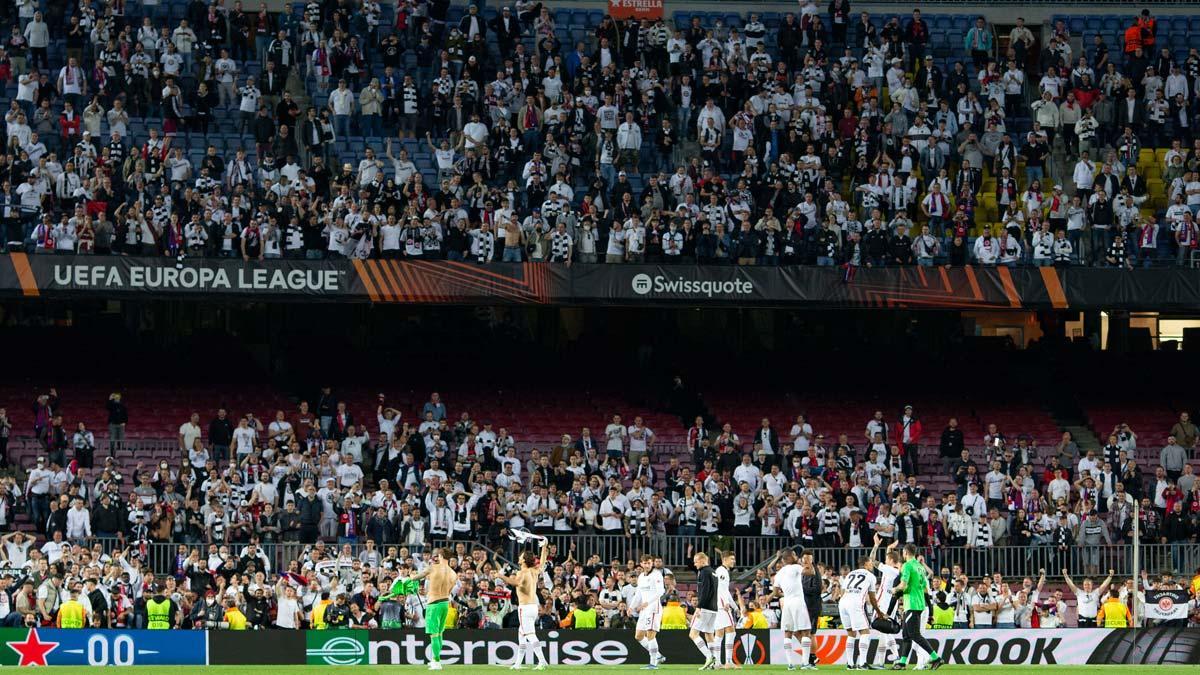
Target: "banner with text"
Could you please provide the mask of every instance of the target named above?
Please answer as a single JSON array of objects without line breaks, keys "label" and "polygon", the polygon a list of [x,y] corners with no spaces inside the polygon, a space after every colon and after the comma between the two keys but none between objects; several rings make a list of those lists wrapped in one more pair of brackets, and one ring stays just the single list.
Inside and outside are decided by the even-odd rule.
[{"label": "banner with text", "polygon": [[510,263],[477,264],[440,260],[292,260],[187,259],[112,256],[30,255],[19,253],[0,256],[0,296],[51,299],[98,298],[108,299],[177,298],[203,300],[352,301],[385,304],[477,304],[695,306],[997,310],[1074,309],[1192,311],[1200,305],[1200,269],[1148,269],[1142,270],[979,267],[861,269],[849,283],[838,268],[803,267],[590,264]]},{"label": "banner with text", "polygon": [[[307,631],[304,663],[310,665],[418,665],[427,663],[428,638],[422,631],[402,630],[352,630],[348,631]],[[538,634],[546,660],[551,666],[616,665],[647,663],[648,653],[634,638],[632,631],[601,630],[553,630]],[[442,661],[449,665],[511,665],[516,658],[517,634],[516,630],[451,630],[444,634]],[[658,638],[661,652],[671,663],[695,663],[699,655],[684,631],[662,631]],[[765,651],[759,648],[760,662],[765,662]]]},{"label": "banner with text", "polygon": [[[0,666],[318,665],[323,666],[379,665],[421,665],[427,663],[428,636],[418,630],[230,631],[69,630],[46,628],[0,628]],[[953,665],[1082,665],[1090,664],[1193,665],[1200,662],[1200,628],[1153,627],[1138,629],[997,629],[926,631],[925,635],[943,658]],[[612,666],[645,664],[649,655],[634,639],[632,630],[555,630],[537,633],[545,656],[552,666]],[[516,655],[516,630],[450,630],[445,633],[443,660],[447,665],[511,665]],[[739,632],[734,659],[737,664],[785,664],[781,630]],[[702,659],[684,630],[666,630],[658,634],[659,647],[670,664],[699,664]],[[845,663],[848,641],[844,630],[818,631],[812,651],[822,665]],[[874,633],[867,641],[868,659],[881,664],[882,636]]]},{"label": "banner with text", "polygon": [[633,19],[637,20],[646,19],[655,20],[663,18],[664,12],[664,5],[663,0],[609,0],[609,14],[616,19]]},{"label": "banner with text", "polygon": [[[1200,629],[1154,628],[1132,629],[1100,629],[1011,629],[925,630],[924,634],[938,654],[951,665],[1071,665],[1123,663],[1134,664],[1194,664],[1200,661]],[[819,631],[813,640],[812,651],[822,665],[843,664],[848,656],[848,637],[844,630]],[[770,664],[786,664],[782,631],[772,629],[770,640]],[[882,664],[884,636],[873,631],[866,644],[868,663]]]},{"label": "banner with text", "polygon": [[1189,605],[1191,598],[1186,590],[1153,590],[1145,592],[1145,618],[1149,620],[1166,620],[1187,619],[1189,612]]}]

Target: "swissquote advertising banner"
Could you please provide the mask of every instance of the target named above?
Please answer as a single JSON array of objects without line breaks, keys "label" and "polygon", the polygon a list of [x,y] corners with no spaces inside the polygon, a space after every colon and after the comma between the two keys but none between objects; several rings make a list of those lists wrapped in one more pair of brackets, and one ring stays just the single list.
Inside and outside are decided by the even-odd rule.
[{"label": "swissquote advertising banner", "polygon": [[609,0],[609,14],[617,19],[647,19],[656,20],[662,18],[664,14],[664,7],[663,0]]},{"label": "swissquote advertising banner", "polygon": [[245,262],[239,259],[50,255],[0,254],[0,298],[101,299],[174,298],[204,301],[225,300],[364,302],[380,304],[481,304],[788,307],[835,308],[1029,309],[1188,310],[1200,306],[1200,270],[1172,268],[1135,270],[981,267],[860,269],[849,283],[839,268],[804,266],[718,266],[634,264],[471,263],[442,260],[318,260],[282,259]]},{"label": "swissquote advertising banner", "polygon": [[[231,631],[69,630],[46,628],[0,628],[0,666],[32,666],[309,665],[334,666],[371,665],[418,665],[426,663],[427,636],[418,630]],[[1135,629],[979,630],[926,631],[926,635],[949,664],[993,665],[1200,664],[1200,628],[1157,628]],[[633,638],[633,630],[555,630],[538,633],[547,660],[554,666],[605,666],[645,664],[648,654]],[[442,660],[448,665],[511,665],[516,653],[516,630],[453,630],[446,632]],[[736,663],[746,665],[784,664],[781,630],[739,632],[735,653]],[[660,648],[670,664],[699,664],[702,659],[684,631],[662,631],[658,637]],[[848,642],[844,630],[819,631],[812,647],[821,664],[845,663]],[[881,640],[877,634],[868,641],[868,657],[878,662]]]}]

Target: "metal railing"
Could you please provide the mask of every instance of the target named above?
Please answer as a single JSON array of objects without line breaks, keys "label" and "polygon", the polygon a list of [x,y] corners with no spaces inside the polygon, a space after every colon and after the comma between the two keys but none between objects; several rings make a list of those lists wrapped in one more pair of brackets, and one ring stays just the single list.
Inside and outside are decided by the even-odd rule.
[{"label": "metal railing", "polygon": [[[123,454],[162,451],[179,451],[177,438],[139,438],[120,441]],[[684,443],[658,443],[651,448],[650,456],[657,461],[678,457],[681,461],[681,466],[691,467],[690,450]],[[41,443],[31,436],[22,434],[10,437],[9,452],[11,456],[20,456],[43,452]],[[939,447],[933,443],[920,447],[921,467],[924,474],[938,473],[940,465]],[[519,440],[516,445],[520,454],[526,457],[532,448],[546,453],[553,448],[554,443],[543,443]],[[1139,446],[1134,451],[1134,459],[1141,461],[1157,461],[1161,447]],[[99,460],[108,455],[109,442],[103,431],[97,431],[96,446],[96,456]],[[1054,445],[1039,445],[1034,448],[1038,458],[1047,458],[1056,452]],[[989,454],[989,449],[979,445],[967,445],[973,459]],[[750,451],[749,444],[744,444],[743,451]]]},{"label": "metal railing", "polygon": [[[954,547],[920,548],[926,562],[936,573],[955,571],[956,567],[973,579],[1000,571],[1006,578],[1037,577],[1043,569],[1050,580],[1060,580],[1063,568],[1077,581],[1086,576],[1103,578],[1111,569],[1116,577],[1129,578],[1134,572],[1133,545],[1073,546],[1063,551],[1053,546],[1037,544],[1025,547],[1013,546],[982,548]],[[646,553],[662,557],[664,567],[686,575],[695,552],[733,551],[740,580],[748,580],[779,551],[795,543],[787,536],[724,536],[690,535],[632,536],[596,534],[553,534],[548,537],[564,556],[568,553],[581,564],[597,554],[603,563],[623,564]],[[1153,577],[1166,570],[1189,577],[1200,565],[1200,543],[1146,544],[1139,547],[1140,567]],[[522,547],[506,539],[503,543],[459,540],[430,540],[423,546],[397,546],[413,553],[427,552],[433,547],[449,547],[470,554],[479,549],[492,561],[511,565]],[[175,575],[179,550],[199,550],[202,557],[207,557],[207,543],[154,542],[138,548],[145,566],[156,574]],[[274,571],[286,570],[290,562],[304,558],[312,546],[293,541],[259,544]],[[808,548],[816,561],[836,570],[844,566],[854,568],[870,549],[858,547]],[[96,539],[110,555],[122,546],[117,539]],[[336,559],[344,545],[328,543],[326,560]],[[358,542],[349,544],[352,556],[357,558],[365,544]],[[240,555],[246,544],[227,544],[232,555]],[[376,546],[382,558],[392,544]]]},{"label": "metal railing", "polygon": [[[921,548],[920,553],[934,570],[951,569],[956,565],[972,577],[1000,572],[1007,577],[1031,576],[1036,578],[1043,568],[1049,576],[1059,576],[1065,567],[1072,576],[1105,575],[1110,568],[1118,575],[1127,576],[1133,574],[1133,547],[1129,545],[1073,546],[1060,550],[1048,544],[980,548],[958,547]],[[572,549],[576,560],[585,561],[595,553],[604,562],[635,560],[644,552],[663,557],[664,566],[687,569],[695,552],[732,551],[736,557],[736,568],[749,577],[781,549],[799,544],[786,536],[688,536],[674,535],[638,537],[590,535],[553,535],[549,538],[563,550]],[[1153,575],[1165,569],[1189,575],[1200,565],[1200,543],[1144,545],[1140,547],[1141,567]],[[816,560],[831,568],[856,567],[861,557],[871,552],[869,547],[839,547],[835,548],[808,548]]]},{"label": "metal railing", "polygon": [[[129,545],[133,554],[140,557],[144,569],[159,575],[176,575],[180,554],[186,557],[193,550],[198,550],[202,559],[208,559],[208,543],[167,542],[149,542],[144,545],[139,545],[113,538],[94,538],[86,542],[91,545],[99,542],[106,554],[114,555]],[[483,543],[473,541],[432,539],[421,545],[410,546],[398,544],[376,546],[381,559],[386,556],[388,547],[395,546],[399,549],[406,549],[411,554],[427,553],[434,548],[461,549],[467,556],[478,550],[482,550],[488,559],[503,564],[513,564],[507,554]],[[293,560],[301,560],[308,556],[313,545],[296,542],[267,542],[258,545],[269,561],[271,574],[286,571]],[[343,549],[343,544],[326,541],[324,561],[336,561]],[[240,556],[246,547],[245,543],[224,543],[232,556]],[[347,543],[355,560],[366,547],[364,542]]]}]

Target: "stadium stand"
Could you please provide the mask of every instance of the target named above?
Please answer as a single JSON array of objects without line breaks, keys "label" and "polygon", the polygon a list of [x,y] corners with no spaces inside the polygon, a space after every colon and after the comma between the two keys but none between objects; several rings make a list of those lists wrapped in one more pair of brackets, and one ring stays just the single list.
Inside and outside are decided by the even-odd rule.
[{"label": "stadium stand", "polygon": [[[1172,433],[1193,449],[1196,435],[1168,401],[1133,386],[1109,408],[1081,397],[1077,440],[1063,440],[1065,403],[1033,388],[1004,385],[948,400],[938,386],[963,364],[911,360],[930,380],[910,387],[881,382],[863,405],[861,386],[827,386],[810,396],[768,387],[734,396],[719,378],[674,387],[675,395],[632,396],[646,384],[593,382],[585,389],[566,387],[553,377],[554,368],[528,369],[520,382],[464,388],[479,364],[408,372],[405,390],[354,384],[289,394],[258,382],[210,384],[208,374],[183,387],[77,381],[52,390],[44,384],[59,378],[36,366],[12,367],[0,397],[6,404],[5,468],[0,486],[6,530],[34,537],[28,560],[57,556],[75,559],[91,544],[100,557],[129,549],[142,573],[173,587],[183,608],[202,607],[203,585],[234,596],[261,585],[240,576],[249,563],[282,571],[298,560],[297,585],[306,609],[343,587],[375,622],[382,610],[359,586],[330,575],[328,568],[358,558],[387,580],[395,566],[417,565],[435,541],[463,547],[462,555],[503,564],[520,549],[503,534],[523,526],[549,535],[556,546],[555,585],[595,595],[605,625],[626,625],[617,596],[600,593],[611,578],[619,592],[638,553],[653,552],[673,571],[682,601],[694,591],[687,565],[691,551],[716,545],[736,552],[744,602],[766,608],[765,621],[775,621],[770,600],[753,580],[782,540],[807,547],[831,576],[870,548],[874,533],[916,543],[950,586],[962,574],[973,580],[995,571],[1007,578],[992,593],[1008,586],[1018,625],[1075,626],[1078,601],[1058,571],[1066,569],[1074,582],[1132,573],[1130,514],[1112,494],[1118,482],[1143,501],[1141,565],[1148,571],[1190,575],[1200,560],[1193,540],[1200,500],[1195,453],[1182,450],[1184,470],[1165,476],[1175,446],[1163,449]],[[119,560],[101,570],[121,624],[140,625],[139,588],[121,585]],[[454,518],[436,519],[444,479],[476,500],[461,532],[447,532]],[[100,337],[94,345],[114,357],[101,371],[129,380],[118,365],[137,353],[149,361],[171,357]],[[292,480],[309,478],[322,488],[310,530],[299,520]],[[1007,361],[1015,382],[1045,369],[1026,360],[972,354],[971,367],[987,371]],[[70,355],[43,334],[29,340],[65,356],[53,366],[63,379],[87,370],[87,354]],[[811,367],[813,381],[865,380],[871,369]],[[1093,459],[1120,467],[1096,494],[1082,475]],[[190,351],[199,362],[241,361],[246,355],[218,344]],[[230,431],[249,412],[262,421],[242,454]],[[546,484],[560,516],[540,528],[534,496]],[[301,440],[294,455],[277,449],[276,410]],[[42,504],[32,487],[46,470],[65,507]],[[471,619],[501,625],[507,606],[481,586],[463,593],[495,601],[490,616]],[[418,468],[386,462],[388,427]],[[650,432],[647,469],[639,469],[641,449],[631,441],[640,417]],[[907,404],[922,427],[913,448],[902,443]],[[203,579],[177,557],[179,544],[199,550]],[[1114,418],[1130,425],[1110,448],[1097,439]],[[377,420],[381,389],[400,426]],[[688,494],[708,494],[716,510],[706,519]],[[9,566],[24,564],[25,542],[5,548]],[[970,595],[973,581],[950,600],[963,608],[982,600]],[[551,601],[544,614],[557,624],[571,609]],[[357,425],[353,435],[336,420],[339,401]],[[417,427],[426,410],[446,420],[446,426]],[[886,423],[888,441],[874,444],[865,435]],[[636,499],[662,507],[663,519],[652,520]],[[77,496],[87,519],[63,518]],[[608,524],[600,514],[609,500],[621,516]],[[190,507],[175,500],[190,491],[206,497]],[[584,427],[593,432],[592,452],[579,450]],[[965,511],[992,512],[983,526]],[[1071,467],[1068,481],[1055,479],[1056,466]],[[761,420],[772,422],[764,455]],[[617,500],[606,499],[605,482],[619,487]],[[443,439],[445,466],[431,465]],[[1062,508],[1067,528],[1055,526],[1056,503]],[[1099,513],[1095,533],[1086,522],[1093,506]],[[958,419],[961,436],[946,430],[950,417]],[[1033,598],[1042,568],[1050,576]],[[489,452],[512,443],[512,456]],[[220,408],[228,410],[228,427],[217,421]],[[56,433],[55,410],[62,414],[62,434]],[[743,364],[747,382],[760,374]],[[1184,518],[1170,516],[1178,501]],[[612,431],[620,448],[609,452]],[[122,405],[109,402],[115,387]],[[191,454],[180,448],[195,437]],[[1005,463],[990,473],[991,459]]]},{"label": "stadium stand", "polygon": [[[19,2],[0,5],[0,26],[12,26],[0,58],[8,152],[0,158],[0,207],[7,251],[37,254],[309,259],[378,258],[598,264],[889,265],[1192,266],[1200,207],[1200,140],[1194,135],[1200,55],[1186,44],[1196,18],[1150,14],[1055,17],[1050,26],[995,26],[984,17],[949,12],[858,14],[805,1],[797,12],[676,12],[665,21],[615,21],[602,11],[521,1],[510,7],[316,0],[270,13],[196,1]],[[459,591],[459,626],[511,625],[507,591],[487,579],[521,550],[507,535],[527,527],[552,538],[554,588],[539,618],[541,627],[571,627],[572,603],[601,608],[603,625],[625,626],[636,556],[648,551],[679,574],[671,589],[692,604],[688,554],[718,544],[738,554],[746,617],[773,625],[778,618],[764,578],[772,552],[789,543],[813,550],[828,579],[880,540],[918,545],[965,621],[1048,627],[1077,624],[1078,610],[1061,569],[1078,579],[1133,574],[1133,522],[1140,524],[1140,566],[1166,588],[1200,568],[1196,433],[1183,402],[1144,397],[1129,405],[1095,386],[1068,421],[1061,401],[999,386],[961,395],[949,366],[933,369],[947,386],[930,391],[865,375],[839,392],[704,385],[704,398],[651,401],[614,380],[581,388],[548,376],[483,387],[466,371],[380,398],[391,386],[358,378],[330,391],[197,377],[195,382],[144,382],[69,374],[70,355],[36,378],[0,384],[4,470],[0,491],[4,571],[40,590],[13,595],[5,626],[52,622],[55,580],[98,580],[87,607],[101,625],[145,626],[145,593],[162,587],[187,615],[179,628],[213,624],[207,590],[244,608],[252,627],[299,627],[277,613],[279,593],[296,595],[304,615],[345,593],[354,609],[327,615],[330,625],[377,626],[388,611],[415,626],[416,599],[385,608],[377,590],[426,565],[433,545],[451,546],[455,564],[480,573]],[[71,342],[12,349],[14,354],[69,353]],[[144,366],[157,361],[126,346],[113,352]],[[1000,602],[995,616],[970,606]]]},{"label": "stadium stand", "polygon": [[[598,10],[526,5],[471,11],[442,3],[293,3],[283,12],[258,13],[170,0],[160,4],[93,7],[33,17],[37,3],[22,3],[6,56],[8,241],[27,250],[276,257],[388,257],[789,264],[1085,264],[1114,266],[1191,264],[1200,194],[1191,100],[1200,60],[1185,47],[1190,17],[1120,16],[1055,17],[1052,25],[1001,29],[971,14],[832,16],[808,2],[796,13],[675,12],[668,22],[614,22]],[[706,99],[713,98],[721,124],[707,132]],[[408,184],[415,176],[425,189],[414,202]],[[46,76],[20,83],[34,65]],[[1133,89],[1128,115],[1117,109]],[[225,204],[241,190],[241,209]],[[78,69],[62,70],[73,54]]]}]

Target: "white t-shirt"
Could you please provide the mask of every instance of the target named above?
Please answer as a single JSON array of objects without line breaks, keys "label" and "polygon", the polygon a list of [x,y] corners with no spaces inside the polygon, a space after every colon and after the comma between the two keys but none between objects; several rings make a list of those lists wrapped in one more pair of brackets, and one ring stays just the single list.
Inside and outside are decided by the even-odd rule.
[{"label": "white t-shirt", "polygon": [[257,434],[257,432],[253,427],[236,427],[232,435],[236,445],[236,454],[240,455],[252,453]]},{"label": "white t-shirt", "polygon": [[332,108],[334,115],[350,115],[353,111],[354,95],[351,90],[338,88],[332,91],[329,96],[329,103]]},{"label": "white t-shirt", "polygon": [[795,424],[791,427],[790,434],[793,438],[793,449],[796,454],[803,454],[807,452],[810,442],[808,437],[813,434],[813,427],[807,422],[802,425]]},{"label": "white t-shirt", "polygon": [[802,568],[797,564],[789,564],[780,569],[776,574],[772,582],[773,586],[778,587],[782,591],[785,598],[803,597],[803,591],[801,579],[802,575]]},{"label": "white t-shirt", "polygon": [[[981,611],[972,609],[976,628],[985,627],[989,627],[993,625],[993,616],[992,612]],[[972,606],[978,604],[990,604],[996,601],[990,593],[980,594],[976,591],[967,594],[968,604]]]},{"label": "white t-shirt", "polygon": [[607,253],[609,255],[623,256],[625,252],[625,243],[628,235],[625,230],[618,231],[614,230],[610,232],[608,240]]},{"label": "white t-shirt", "polygon": [[46,557],[48,563],[52,565],[60,560],[62,557],[64,549],[68,548],[69,544],[65,541],[61,542],[56,542],[52,540],[47,540],[40,550]]},{"label": "white t-shirt", "polygon": [[5,551],[9,565],[13,567],[21,567],[26,564],[28,557],[28,550],[33,546],[33,540],[27,539],[19,545],[11,541],[4,544]]},{"label": "white t-shirt", "polygon": [[295,621],[295,616],[300,610],[299,602],[295,599],[284,597],[278,598],[278,609],[277,618],[275,624],[278,628],[293,629],[298,628]]},{"label": "white t-shirt", "polygon": [[202,433],[199,425],[193,424],[190,421],[183,424],[179,429],[179,434],[182,438],[183,446],[184,450],[191,450],[194,446],[195,440],[200,438]]},{"label": "white t-shirt", "polygon": [[621,451],[624,446],[624,439],[627,433],[626,428],[619,424],[611,423],[606,426],[605,433],[607,439],[606,450]]},{"label": "white t-shirt", "polygon": [[292,430],[292,425],[286,421],[274,421],[269,425],[268,430],[269,434],[276,439],[277,442],[282,442],[286,440],[288,435]]},{"label": "white t-shirt", "polygon": [[629,440],[630,452],[645,452],[648,442],[653,439],[654,435],[653,431],[647,427],[643,426],[640,429],[634,425],[630,425],[627,430]]}]

